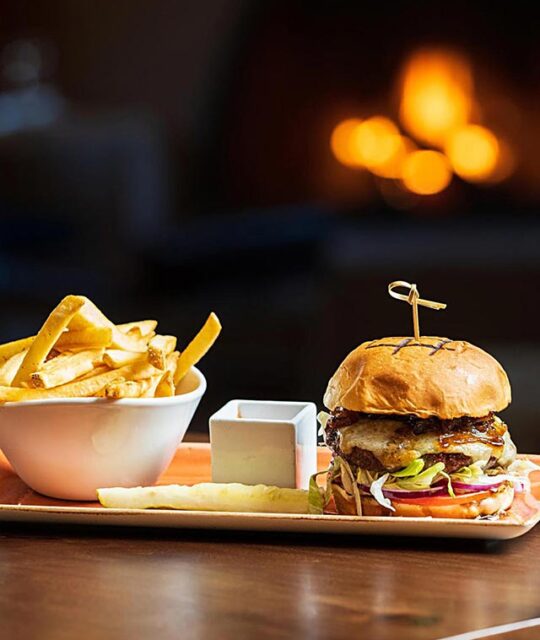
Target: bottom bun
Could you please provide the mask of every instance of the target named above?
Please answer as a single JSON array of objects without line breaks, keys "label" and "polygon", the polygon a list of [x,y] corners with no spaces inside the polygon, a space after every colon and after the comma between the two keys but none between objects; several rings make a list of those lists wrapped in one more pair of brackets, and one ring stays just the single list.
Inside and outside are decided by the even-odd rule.
[{"label": "bottom bun", "polygon": [[[400,502],[393,502],[394,511],[384,508],[374,498],[366,496],[361,497],[363,516],[420,517],[472,519],[481,516],[492,515],[510,508],[514,498],[514,490],[512,486],[506,485],[497,492],[483,500],[445,506],[437,505],[430,506]],[[332,492],[338,513],[344,515],[357,515],[354,497],[347,493],[341,486],[332,484]]]}]

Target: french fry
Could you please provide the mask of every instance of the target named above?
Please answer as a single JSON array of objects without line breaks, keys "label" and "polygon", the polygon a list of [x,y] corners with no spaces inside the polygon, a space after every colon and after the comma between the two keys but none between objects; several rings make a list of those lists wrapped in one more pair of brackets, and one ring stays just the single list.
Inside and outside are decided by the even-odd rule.
[{"label": "french fry", "polygon": [[143,353],[126,351],[113,349],[109,349],[104,352],[103,361],[104,363],[111,368],[118,368],[125,365],[140,361],[147,356]]},{"label": "french fry", "polygon": [[22,386],[29,383],[31,376],[42,364],[64,330],[68,325],[72,319],[83,306],[86,299],[81,296],[75,296],[71,295],[64,298],[51,313],[32,342],[12,382],[12,386]]},{"label": "french fry", "polygon": [[30,337],[14,341],[0,345],[0,363],[5,362],[13,356],[20,352],[28,350],[34,340],[35,336]]},{"label": "french fry", "polygon": [[112,341],[112,329],[109,327],[92,327],[80,330],[66,331],[61,334],[55,345],[55,349],[62,351],[76,349],[95,349],[109,347]]},{"label": "french fry", "polygon": [[170,397],[175,395],[175,390],[174,379],[173,374],[169,371],[165,371],[157,385],[154,393],[155,397]]},{"label": "french fry", "polygon": [[74,353],[65,353],[43,364],[38,371],[32,374],[31,379],[31,385],[35,388],[43,388],[47,389],[57,387],[72,381],[94,370],[96,364],[98,364],[102,361],[104,349],[98,349],[96,350],[87,350]]},{"label": "french fry", "polygon": [[170,372],[174,377],[174,373],[175,373],[180,353],[179,351],[174,351],[167,356],[166,371]]},{"label": "french fry", "polygon": [[20,352],[13,355],[0,366],[0,385],[11,386],[12,381],[22,362],[26,354],[26,350]]},{"label": "french fry", "polygon": [[110,383],[105,387],[105,397],[112,399],[133,398],[142,397],[151,391],[151,397],[161,377],[160,375],[155,375],[155,376],[137,381],[133,380],[117,380]]},{"label": "french fry", "polygon": [[93,377],[100,375],[104,373],[110,372],[110,368],[103,364],[95,366],[93,370],[84,375],[79,377],[76,381],[82,381],[87,379]]},{"label": "french fry", "polygon": [[161,381],[163,376],[159,374],[148,379],[150,382],[147,389],[140,397],[156,397],[156,392],[157,388]]},{"label": "french fry", "polygon": [[152,334],[155,330],[158,324],[156,320],[144,320],[140,321],[132,322],[116,325],[118,329],[124,333],[128,334],[133,332],[134,333],[144,337]]},{"label": "french fry", "polygon": [[85,303],[72,318],[69,327],[73,330],[79,330],[91,328],[109,327],[112,331],[112,338],[110,346],[113,348],[144,353],[147,349],[147,341],[142,337],[134,337],[124,333],[120,330],[98,309],[94,303],[87,298],[84,298]]},{"label": "french fry", "polygon": [[[145,360],[142,360],[126,366],[129,367],[129,375],[125,377],[132,380],[137,381],[149,378],[156,375],[160,375],[163,373],[155,368],[155,367]],[[127,368],[123,367],[122,369]]]},{"label": "french fry", "polygon": [[160,381],[155,390],[155,397],[169,397],[175,395],[174,374],[176,370],[178,359],[180,355],[179,351],[175,351],[167,356],[166,369],[162,376]]},{"label": "french fry", "polygon": [[217,316],[212,312],[201,329],[181,354],[179,358],[174,377],[175,388],[178,388],[178,384],[188,372],[192,366],[196,365],[200,360],[208,351],[214,343],[221,331],[221,324]]},{"label": "french fry", "polygon": [[156,335],[149,341],[148,348],[148,360],[152,365],[161,370],[165,370],[167,362],[167,356],[175,350],[177,341],[176,337],[169,335]]},{"label": "french fry", "polygon": [[129,331],[126,335],[132,340],[141,341],[148,346],[149,340],[157,334],[153,331],[143,335],[137,326]]}]

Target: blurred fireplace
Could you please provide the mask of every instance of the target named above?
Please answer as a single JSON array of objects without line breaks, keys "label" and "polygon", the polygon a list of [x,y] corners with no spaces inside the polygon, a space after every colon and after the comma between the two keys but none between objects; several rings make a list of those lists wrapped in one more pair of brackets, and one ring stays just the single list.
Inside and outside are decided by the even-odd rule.
[{"label": "blurred fireplace", "polygon": [[[238,50],[223,101],[222,118],[210,143],[216,159],[214,169],[225,200],[236,205],[323,200],[338,209],[379,216],[383,213],[440,216],[473,215],[479,211],[491,216],[512,215],[515,211],[534,213],[540,200],[540,166],[535,149],[540,141],[540,115],[530,108],[538,94],[537,65],[526,64],[540,53],[536,36],[526,25],[519,11],[483,2],[458,3],[396,2],[390,5],[371,3],[272,3],[260,5],[245,22],[243,45]],[[470,103],[460,125],[475,125],[462,136],[453,135],[454,156],[449,163],[451,183],[432,195],[411,197],[411,191],[400,189],[401,183],[341,164],[330,150],[330,137],[337,124],[348,118],[366,119],[378,115],[388,119],[420,150],[445,151],[443,141],[423,138],[401,107],[400,76],[409,57],[427,48],[451,59],[450,74],[456,71],[456,60],[461,60],[462,84],[468,85]],[[491,154],[495,143],[499,165],[480,180],[465,165],[472,153]],[[445,96],[459,112],[459,96]],[[445,108],[435,96],[432,112]],[[536,8],[529,11],[527,22],[540,15]],[[416,170],[425,176],[425,166]],[[419,121],[427,114],[418,112]]]}]

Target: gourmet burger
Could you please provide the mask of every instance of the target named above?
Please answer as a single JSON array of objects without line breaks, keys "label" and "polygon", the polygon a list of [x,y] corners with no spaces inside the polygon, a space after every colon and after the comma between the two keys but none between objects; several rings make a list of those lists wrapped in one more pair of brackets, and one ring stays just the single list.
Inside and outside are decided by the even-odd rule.
[{"label": "gourmet burger", "polygon": [[423,516],[450,518],[492,517],[508,509],[512,503],[515,491],[523,490],[528,472],[525,462],[515,460],[516,450],[506,425],[496,414],[507,407],[511,399],[510,383],[502,366],[485,351],[467,342],[434,337],[423,337],[419,340],[398,337],[365,342],[347,356],[329,382],[323,401],[330,411],[319,415],[326,443],[334,453],[328,481],[338,512],[344,514]]}]

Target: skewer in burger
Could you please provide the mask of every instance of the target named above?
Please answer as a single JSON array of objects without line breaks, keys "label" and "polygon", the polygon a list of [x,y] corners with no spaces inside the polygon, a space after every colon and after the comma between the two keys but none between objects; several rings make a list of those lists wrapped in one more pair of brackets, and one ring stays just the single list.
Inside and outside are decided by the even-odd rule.
[{"label": "skewer in burger", "polygon": [[506,408],[511,400],[510,384],[504,369],[492,356],[469,342],[422,336],[418,341],[414,338],[392,337],[363,343],[346,357],[329,382],[323,401],[330,411],[319,414],[326,444],[334,452],[327,482],[339,513],[352,515],[427,516],[442,518],[495,518],[511,506],[515,491],[524,491],[529,470],[526,461],[516,459],[516,449],[506,425],[496,414]]}]

